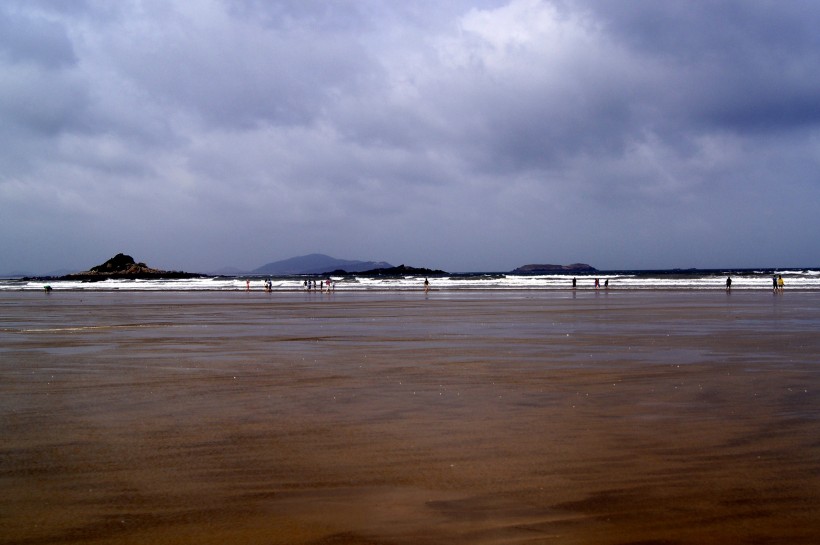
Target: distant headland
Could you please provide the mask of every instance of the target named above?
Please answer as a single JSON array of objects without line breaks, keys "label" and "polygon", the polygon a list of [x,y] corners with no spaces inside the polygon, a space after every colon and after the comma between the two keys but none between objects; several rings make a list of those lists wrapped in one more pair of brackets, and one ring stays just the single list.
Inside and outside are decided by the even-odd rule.
[{"label": "distant headland", "polygon": [[350,271],[342,270],[336,270],[329,273],[329,274],[342,276],[347,275],[351,275],[369,277],[393,277],[416,276],[443,276],[449,274],[442,270],[438,270],[414,267],[403,265],[378,268],[354,273]]},{"label": "distant headland", "polygon": [[269,263],[255,269],[250,273],[256,275],[317,275],[340,271],[347,273],[354,273],[379,269],[391,268],[392,264],[381,261],[363,261],[339,259],[322,254],[314,253]]},{"label": "distant headland", "polygon": [[[119,253],[112,258],[85,271],[66,274],[55,273],[47,276],[23,276],[23,279],[54,280],[67,280],[91,282],[109,279],[173,279],[200,278],[220,276],[287,276],[320,275],[383,277],[424,276],[445,276],[451,274],[443,270],[403,265],[395,266],[383,261],[364,261],[339,259],[322,254],[311,254],[269,263],[251,271],[229,268],[209,274],[162,270],[150,267],[142,262],[138,262],[131,256],[123,253]],[[567,265],[543,264],[530,264],[521,266],[503,274],[526,275],[553,274],[593,274],[599,271],[586,263],[574,263]]]},{"label": "distant headland", "polygon": [[566,273],[592,273],[597,272],[597,269],[587,264],[581,263],[573,263],[575,264],[564,265],[542,264],[531,264],[522,266],[517,268],[512,271],[513,274],[543,274]]},{"label": "distant headland", "polygon": [[145,263],[137,262],[130,256],[122,253],[118,254],[104,263],[85,271],[66,275],[58,278],[64,280],[99,281],[110,279],[171,279],[194,278],[203,277],[201,274],[178,271],[166,271],[148,267]]},{"label": "distant headland", "polygon": [[[394,266],[389,263],[381,261],[363,261],[339,259],[322,254],[311,254],[266,264],[254,270],[249,274],[256,275],[335,275],[340,276],[351,275],[372,277],[425,276],[442,276],[450,274],[443,270],[409,266],[405,265]],[[584,263],[575,263],[568,265],[536,264],[524,265],[513,270],[510,274],[590,273],[598,272],[596,268]]]},{"label": "distant headland", "polygon": [[322,254],[310,254],[270,263],[251,271],[251,275],[271,275],[278,276],[301,275],[318,275],[384,277],[396,277],[414,275],[440,276],[447,274],[445,271],[426,268],[413,267],[405,265],[394,266],[387,262],[381,261],[366,261],[339,259]]}]

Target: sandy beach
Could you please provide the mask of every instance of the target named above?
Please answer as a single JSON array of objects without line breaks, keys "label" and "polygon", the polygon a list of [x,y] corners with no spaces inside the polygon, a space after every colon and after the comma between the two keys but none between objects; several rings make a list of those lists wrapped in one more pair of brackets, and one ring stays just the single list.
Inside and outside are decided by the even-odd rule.
[{"label": "sandy beach", "polygon": [[0,301],[0,543],[5,545],[66,544],[262,544],[266,545],[543,544],[603,545],[816,544],[820,533],[820,292],[573,292],[569,291],[290,293],[241,292],[2,292]]}]

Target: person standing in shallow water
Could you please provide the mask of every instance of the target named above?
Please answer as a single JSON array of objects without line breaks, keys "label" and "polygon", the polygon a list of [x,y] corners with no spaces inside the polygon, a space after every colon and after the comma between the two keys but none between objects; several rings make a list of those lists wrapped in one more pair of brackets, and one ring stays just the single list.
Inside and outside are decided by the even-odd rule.
[{"label": "person standing in shallow water", "polygon": [[731,290],[732,281],[731,277],[728,277],[727,275],[726,284],[726,290],[727,292]]},{"label": "person standing in shallow water", "polygon": [[782,292],[784,289],[784,282],[782,278],[782,275],[778,275],[777,281],[777,285],[778,291]]},{"label": "person standing in shallow water", "polygon": [[424,292],[427,293],[429,292],[429,280],[426,278],[425,277],[424,284]]}]

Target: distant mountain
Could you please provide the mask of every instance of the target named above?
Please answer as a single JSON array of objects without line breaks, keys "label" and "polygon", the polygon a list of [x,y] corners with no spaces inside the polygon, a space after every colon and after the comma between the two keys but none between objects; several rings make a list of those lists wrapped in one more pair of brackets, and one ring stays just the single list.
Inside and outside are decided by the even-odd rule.
[{"label": "distant mountain", "polygon": [[544,274],[568,272],[587,273],[592,273],[597,272],[597,269],[587,264],[581,263],[576,263],[568,265],[536,264],[524,265],[513,270],[512,273],[517,274]]},{"label": "distant mountain", "polygon": [[56,277],[65,276],[71,274],[78,272],[80,272],[75,269],[59,269],[50,272],[45,276]]},{"label": "distant mountain", "polygon": [[43,274],[37,274],[30,271],[15,271],[0,273],[0,278],[7,278],[11,279],[22,278],[55,278],[78,272],[76,269],[59,269]]},{"label": "distant mountain", "polygon": [[311,274],[322,274],[339,270],[350,272],[358,272],[393,267],[390,263],[382,262],[362,261],[337,259],[323,254],[310,254],[266,264],[252,271],[253,274],[284,275]]},{"label": "distant mountain", "polygon": [[16,279],[19,278],[31,277],[35,275],[28,271],[10,271],[8,272],[0,273],[0,278]]},{"label": "distant mountain", "polygon": [[224,267],[220,269],[208,272],[210,274],[216,276],[239,276],[247,274],[247,271],[239,268],[228,266],[230,267]]}]

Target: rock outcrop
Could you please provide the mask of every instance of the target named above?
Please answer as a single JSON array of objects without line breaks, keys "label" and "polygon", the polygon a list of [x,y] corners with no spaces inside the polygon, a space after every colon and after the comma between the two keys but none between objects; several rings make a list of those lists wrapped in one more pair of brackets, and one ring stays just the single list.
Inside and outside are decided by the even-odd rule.
[{"label": "rock outcrop", "polygon": [[137,262],[129,255],[120,253],[99,266],[93,267],[87,271],[67,275],[60,278],[67,280],[99,281],[111,278],[118,279],[169,279],[202,277],[200,274],[177,271],[165,271],[149,267],[145,263]]},{"label": "rock outcrop", "polygon": [[[394,277],[417,276],[443,276],[449,274],[444,271],[425,268],[410,267],[403,264],[398,266],[378,268],[365,271],[356,272],[355,276],[376,277]],[[350,271],[338,270],[330,274],[343,275],[354,274]]]},{"label": "rock outcrop", "polygon": [[540,264],[531,264],[516,268],[511,272],[514,274],[544,274],[567,273],[594,273],[598,270],[588,264],[578,263],[566,265]]}]

